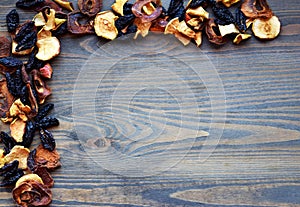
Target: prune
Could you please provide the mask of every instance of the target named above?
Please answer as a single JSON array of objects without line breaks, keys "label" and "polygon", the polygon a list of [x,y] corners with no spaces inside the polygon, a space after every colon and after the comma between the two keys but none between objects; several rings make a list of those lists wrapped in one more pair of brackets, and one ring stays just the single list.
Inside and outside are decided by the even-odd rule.
[{"label": "prune", "polygon": [[36,149],[32,150],[29,154],[29,155],[27,159],[27,165],[29,169],[33,172],[37,166],[36,165],[35,159],[36,153]]},{"label": "prune", "polygon": [[123,7],[123,13],[124,15],[128,15],[133,14],[131,9],[133,5],[134,4],[128,3],[126,2]]},{"label": "prune", "polygon": [[236,25],[241,32],[245,32],[247,28],[246,23],[246,17],[240,9],[241,8],[237,8],[235,12],[235,21]]},{"label": "prune", "polygon": [[16,58],[10,56],[8,57],[0,58],[0,64],[6,67],[10,68],[14,68],[21,67],[23,64],[24,63],[20,60]]},{"label": "prune", "polygon": [[21,41],[28,36],[31,32],[36,30],[35,26],[34,21],[27,21],[27,22],[23,24],[17,32],[17,33],[14,39],[17,43]]},{"label": "prune", "polygon": [[9,186],[15,184],[19,178],[21,178],[24,174],[23,170],[19,169],[17,169],[16,172],[9,176],[3,178],[5,179],[2,180],[2,184],[1,182],[0,186]]},{"label": "prune", "polygon": [[1,168],[0,169],[0,176],[6,177],[9,176],[17,171],[19,163],[19,161],[17,160],[15,160],[11,162],[7,164],[6,164]]},{"label": "prune", "polygon": [[18,94],[16,90],[16,87],[15,80],[8,71],[7,73],[6,71],[5,76],[7,84],[8,91],[14,96],[17,96]]},{"label": "prune", "polygon": [[233,23],[235,23],[235,20],[231,12],[225,7],[221,5],[215,4],[212,6],[212,10],[214,14],[216,17],[216,23],[222,25],[227,25]]},{"label": "prune", "polygon": [[44,148],[50,151],[53,151],[54,150],[56,145],[55,140],[51,132],[45,129],[41,128],[39,132],[40,134],[40,136],[41,142]]},{"label": "prune", "polygon": [[45,62],[40,60],[35,57],[37,52],[37,48],[33,48],[35,49],[30,53],[29,58],[25,67],[26,67],[26,71],[29,72],[34,69],[38,69],[43,67],[45,63],[43,63]]},{"label": "prune", "polygon": [[31,121],[27,121],[24,135],[23,136],[23,140],[22,145],[27,148],[29,148],[33,140],[36,128],[35,124]]},{"label": "prune", "polygon": [[24,9],[32,9],[37,6],[46,1],[44,0],[18,0],[16,3],[16,7]]},{"label": "prune", "polygon": [[26,85],[24,85],[21,90],[20,97],[21,102],[25,105],[29,105],[30,103],[28,99],[28,91]]},{"label": "prune", "polygon": [[68,31],[68,26],[67,22],[65,22],[59,26],[56,30],[52,31],[52,35],[55,36],[59,36],[67,33]]},{"label": "prune", "polygon": [[16,48],[15,49],[16,53],[17,52],[28,49],[32,48],[36,44],[37,40],[37,32],[35,31],[31,31],[31,32],[24,36],[24,37],[21,41],[17,42],[18,44]]},{"label": "prune", "polygon": [[40,107],[38,113],[35,118],[35,121],[38,122],[44,118],[54,107],[54,104],[50,103],[49,103],[47,104],[46,104]]},{"label": "prune", "polygon": [[74,34],[92,34],[95,32],[93,27],[90,22],[92,21],[79,11],[74,11],[68,14],[68,31]]},{"label": "prune", "polygon": [[22,73],[20,68],[16,70],[15,75],[14,81],[15,85],[15,90],[18,98],[19,96],[20,98],[21,92],[22,94],[22,89],[24,85],[23,81],[22,80]]},{"label": "prune", "polygon": [[15,31],[19,24],[19,15],[16,9],[14,9],[10,11],[6,16],[7,30],[11,33]]},{"label": "prune", "polygon": [[55,117],[45,117],[42,119],[37,123],[36,122],[37,126],[37,127],[44,128],[46,128],[54,126],[58,126],[59,124],[58,118],[57,120]]},{"label": "prune", "polygon": [[206,7],[208,5],[212,5],[216,2],[213,0],[193,0],[188,4],[188,8],[198,8],[199,6]]},{"label": "prune", "polygon": [[115,22],[115,25],[119,32],[126,27],[132,23],[135,17],[133,14],[129,14],[129,15],[120,16]]},{"label": "prune", "polygon": [[183,3],[183,0],[171,0],[169,6],[168,10],[167,11],[167,16],[169,16],[169,19],[173,19],[174,18],[179,17],[180,22],[181,21],[183,20],[185,15],[185,11]]}]

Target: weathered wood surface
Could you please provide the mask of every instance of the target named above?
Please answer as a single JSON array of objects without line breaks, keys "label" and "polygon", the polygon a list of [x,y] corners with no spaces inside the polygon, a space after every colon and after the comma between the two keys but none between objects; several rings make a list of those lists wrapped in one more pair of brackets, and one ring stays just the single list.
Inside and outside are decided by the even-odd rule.
[{"label": "weathered wood surface", "polygon": [[[200,50],[210,58],[222,81],[226,98],[227,118],[222,136],[214,152],[203,162],[199,162],[199,154],[204,153],[202,147],[204,138],[200,136],[198,138],[189,136],[197,125],[192,115],[178,116],[178,104],[167,94],[156,91],[147,91],[131,99],[135,102],[131,105],[119,105],[115,113],[121,115],[112,117],[106,110],[109,106],[104,101],[108,100],[116,86],[115,82],[125,77],[121,70],[114,70],[105,78],[98,91],[96,112],[98,124],[106,133],[88,142],[104,152],[113,149],[128,156],[145,157],[149,154],[157,154],[169,146],[171,147],[168,159],[172,164],[173,158],[182,157],[181,161],[152,176],[129,177],[130,173],[124,169],[124,175],[117,175],[92,160],[84,151],[85,146],[81,145],[76,128],[81,123],[73,124],[72,103],[76,79],[85,62],[103,41],[92,35],[84,36],[65,35],[61,40],[62,48],[61,55],[51,62],[55,70],[50,85],[54,92],[49,101],[55,103],[55,113],[61,123],[60,127],[54,129],[58,150],[61,154],[63,167],[52,173],[55,180],[52,206],[300,206],[300,51],[300,6],[297,0],[270,0],[269,4],[282,23],[281,35],[273,41],[262,42],[254,38],[238,46],[228,44],[217,49],[205,41]],[[196,82],[195,74],[191,74],[188,83],[195,86],[202,115],[199,124],[206,130],[210,119],[210,106],[204,86]],[[169,84],[177,94],[182,93],[176,82],[161,74],[157,74],[157,79],[150,79],[140,74],[129,79],[131,87],[140,84]],[[14,6],[14,1],[6,0],[0,2],[0,35],[6,35],[5,16]],[[0,206],[14,206],[9,189],[0,187]],[[32,12],[19,10],[22,21],[33,16]],[[183,130],[183,136],[174,141],[174,131]],[[104,1],[104,9],[108,9],[112,1]],[[91,80],[81,94],[88,93]],[[84,125],[90,114],[81,118]],[[158,162],[157,165],[160,170],[162,165],[171,163]],[[111,165],[120,162],[111,158]],[[189,125],[177,125],[182,120]],[[214,126],[222,128],[222,121]],[[136,172],[141,168],[145,166],[136,166]],[[216,114],[216,121],[221,114]],[[191,55],[191,59],[199,57]],[[136,69],[136,65],[132,69],[129,73]],[[126,87],[119,90],[127,91]],[[167,120],[166,124],[160,120]],[[131,116],[126,118],[127,113]]]}]

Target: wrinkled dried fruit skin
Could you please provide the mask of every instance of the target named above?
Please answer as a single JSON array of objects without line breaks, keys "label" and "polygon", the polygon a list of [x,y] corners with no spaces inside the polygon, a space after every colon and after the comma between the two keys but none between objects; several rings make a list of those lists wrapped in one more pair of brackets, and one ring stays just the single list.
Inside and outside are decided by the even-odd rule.
[{"label": "wrinkled dried fruit skin", "polygon": [[46,0],[18,0],[16,3],[16,7],[24,9],[32,9],[45,1]]},{"label": "wrinkled dried fruit skin", "polygon": [[36,28],[34,22],[35,21],[28,21],[26,22],[19,27],[21,28],[18,28],[18,30],[16,34],[14,39],[16,42],[20,42],[21,41],[30,33],[35,30],[36,30]]},{"label": "wrinkled dried fruit skin", "polygon": [[6,79],[2,79],[1,81],[0,79],[0,101],[1,99],[0,106],[0,114],[1,118],[4,118],[8,116],[9,110],[15,99],[13,95],[9,92],[7,85],[7,83]]},{"label": "wrinkled dried fruit skin", "polygon": [[189,4],[188,3],[188,8],[198,8],[199,6],[206,7],[207,5],[211,5],[215,3],[215,1],[213,0],[191,0]]},{"label": "wrinkled dried fruit skin", "polygon": [[24,36],[24,38],[20,41],[18,43],[17,47],[15,49],[16,52],[22,51],[28,49],[30,49],[36,44],[37,40],[37,32],[35,31],[31,31],[31,32]]},{"label": "wrinkled dried fruit skin", "polygon": [[42,3],[38,4],[34,7],[34,10],[38,12],[42,10],[46,7],[48,7],[55,10],[56,11],[62,11],[62,8],[52,0],[44,0]]},{"label": "wrinkled dried fruit skin", "polygon": [[102,6],[102,0],[78,0],[78,6],[79,8],[82,13],[91,17],[96,15],[101,10]]},{"label": "wrinkled dried fruit skin", "polygon": [[34,172],[34,171],[36,168],[37,167],[35,159],[36,155],[36,149],[32,150],[29,154],[29,155],[27,159],[27,165],[30,171],[33,172]]},{"label": "wrinkled dried fruit skin", "polygon": [[241,32],[245,32],[247,28],[246,21],[247,18],[246,17],[240,9],[241,8],[237,8],[235,12],[235,23],[238,28]]},{"label": "wrinkled dried fruit skin", "polygon": [[55,149],[56,145],[55,140],[51,132],[45,129],[41,129],[39,130],[41,142],[44,148],[50,151],[53,151]]},{"label": "wrinkled dried fruit skin", "polygon": [[0,134],[0,138],[2,142],[4,145],[4,152],[5,156],[7,153],[8,155],[11,150],[16,144],[15,140],[5,132],[3,131],[1,131]]},{"label": "wrinkled dried fruit skin", "polygon": [[33,84],[36,90],[38,95],[40,105],[41,104],[43,104],[46,98],[50,95],[51,95],[51,89],[47,86],[45,81],[40,77],[40,73],[36,70],[32,70],[31,72],[33,81]]},{"label": "wrinkled dried fruit skin", "polygon": [[[132,12],[136,17],[140,18],[142,23],[145,23],[150,22],[154,20],[159,17],[162,12],[162,7],[160,6],[156,7],[156,8],[152,14],[148,15],[144,14],[142,11],[143,6],[145,6],[147,4],[152,2],[152,0],[139,0],[135,2],[132,7]],[[153,2],[156,3],[158,2]]]},{"label": "wrinkled dried fruit skin", "polygon": [[44,65],[45,64],[44,61],[40,60],[35,57],[37,52],[37,49],[36,48],[30,53],[29,58],[26,65],[26,71],[29,72],[33,70],[34,69],[42,68]]},{"label": "wrinkled dried fruit skin", "polygon": [[0,58],[0,64],[6,67],[10,68],[14,68],[21,67],[23,64],[24,63],[20,60],[16,58],[9,56],[11,57],[8,57]]},{"label": "wrinkled dried fruit skin", "polygon": [[216,22],[217,24],[226,25],[233,23],[235,23],[235,20],[231,12],[226,7],[222,5],[214,4],[212,7],[213,12],[217,19],[216,18]]},{"label": "wrinkled dried fruit skin", "polygon": [[8,91],[9,91],[15,98],[18,94],[16,90],[16,87],[15,80],[8,71],[7,73],[6,71],[5,76],[7,84]]},{"label": "wrinkled dried fruit skin", "polygon": [[1,168],[0,169],[0,176],[7,177],[11,176],[13,174],[17,171],[19,163],[19,161],[17,160],[15,160],[11,162],[6,164]]},{"label": "wrinkled dried fruit skin", "polygon": [[214,27],[217,28],[217,25],[215,24],[214,19],[210,18],[207,22],[205,28],[208,39],[211,43],[213,43],[217,45],[222,45],[226,43],[227,42],[226,39],[221,36],[216,34],[215,30],[214,32]]},{"label": "wrinkled dried fruit skin", "polygon": [[56,30],[52,31],[52,35],[55,36],[60,36],[64,34],[68,33],[68,25],[67,21],[65,22],[59,26]]},{"label": "wrinkled dried fruit skin", "polygon": [[17,11],[15,10],[17,9],[14,9],[10,11],[6,16],[6,21],[8,33],[9,32],[11,33],[15,31],[19,24],[19,15]]},{"label": "wrinkled dried fruit skin", "polygon": [[14,185],[20,177],[21,178],[24,174],[23,170],[19,169],[18,169],[15,171],[16,172],[7,177],[3,177],[5,178],[3,179],[1,185],[0,183],[0,187],[3,186],[7,186]]},{"label": "wrinkled dried fruit skin", "polygon": [[121,30],[128,26],[132,24],[135,18],[136,17],[132,14],[130,14],[128,15],[120,16],[115,22],[115,26],[120,34]]},{"label": "wrinkled dried fruit skin", "polygon": [[128,15],[133,14],[132,12],[132,8],[133,4],[129,3],[125,3],[123,7],[123,13],[124,15]]},{"label": "wrinkled dried fruit skin", "polygon": [[41,121],[44,117],[46,117],[47,114],[54,108],[54,104],[50,103],[46,104],[40,107],[39,111],[35,118],[36,123],[37,122]]},{"label": "wrinkled dried fruit skin", "polygon": [[178,17],[181,22],[184,19],[185,15],[185,11],[183,3],[183,0],[171,0],[168,8],[167,13],[166,15],[169,16],[169,19],[173,19],[177,17]]},{"label": "wrinkled dried fruit skin", "polygon": [[37,123],[36,122],[37,127],[44,128],[46,128],[54,126],[58,126],[59,124],[58,118],[57,120],[55,117],[51,117],[51,116],[49,117],[45,117],[42,119]]},{"label": "wrinkled dried fruit skin", "polygon": [[11,47],[11,41],[5,37],[0,37],[0,58],[6,57],[10,55]]},{"label": "wrinkled dried fruit skin", "polygon": [[[68,31],[74,34],[91,34],[95,33],[94,28],[89,19],[79,11],[74,11],[68,14]],[[79,20],[83,20],[81,19],[86,19],[85,24],[83,24],[79,23]]]},{"label": "wrinkled dried fruit skin", "polygon": [[38,175],[42,180],[45,186],[49,188],[53,187],[54,183],[54,181],[47,169],[46,167],[37,167],[34,171],[34,173]]},{"label": "wrinkled dried fruit skin", "polygon": [[266,18],[268,19],[272,17],[273,15],[273,13],[268,4],[266,0],[245,0],[241,6],[241,10],[247,17],[252,19],[261,18]]},{"label": "wrinkled dried fruit skin", "polygon": [[36,128],[34,123],[31,121],[27,121],[24,135],[23,136],[23,140],[22,144],[24,147],[29,148],[33,140]]},{"label": "wrinkled dried fruit skin", "polygon": [[52,170],[61,166],[60,160],[60,156],[56,150],[55,148],[53,151],[50,151],[46,149],[44,149],[42,145],[39,145],[36,150],[36,154],[35,159],[37,165],[39,166],[43,166],[50,170]]},{"label": "wrinkled dried fruit skin", "polygon": [[12,192],[13,194],[13,198],[19,206],[20,205],[24,207],[37,206],[46,206],[50,204],[52,199],[52,195],[51,190],[44,185],[36,181],[30,181],[28,182],[23,182],[18,186],[14,188]]}]

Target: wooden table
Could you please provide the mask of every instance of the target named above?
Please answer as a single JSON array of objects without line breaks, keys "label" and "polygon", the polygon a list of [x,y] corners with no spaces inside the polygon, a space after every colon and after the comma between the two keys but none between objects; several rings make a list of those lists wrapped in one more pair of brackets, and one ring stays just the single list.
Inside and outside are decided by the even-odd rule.
[{"label": "wooden table", "polygon": [[[85,61],[105,42],[94,35],[78,36],[68,34],[61,38],[61,55],[51,62],[54,69],[53,81],[48,82],[54,92],[48,101],[55,104],[54,113],[60,121],[60,126],[52,130],[57,140],[57,148],[61,155],[62,167],[52,173],[55,181],[52,206],[236,206],[300,206],[300,37],[300,6],[297,0],[269,0],[269,4],[282,23],[282,31],[278,38],[272,41],[260,41],[254,37],[238,46],[229,43],[224,46],[217,48],[208,43],[205,37],[199,53],[186,57],[185,61],[205,56],[210,60],[220,78],[225,93],[220,92],[220,97],[215,97],[216,114],[213,118],[216,129],[223,132],[218,143],[208,142],[215,149],[206,151],[203,147],[206,140],[215,140],[216,137],[205,137],[203,131],[197,136],[191,136],[191,131],[195,132],[197,122],[204,131],[209,131],[209,124],[212,119],[210,101],[207,95],[208,87],[217,87],[220,82],[210,82],[208,86],[196,81],[200,78],[193,73],[184,75],[185,83],[192,87],[196,96],[190,104],[191,109],[198,104],[201,116],[199,123],[193,119],[193,115],[179,110],[180,102],[176,102],[174,96],[181,93],[181,85],[159,73],[148,77],[141,74],[130,76],[129,83],[125,86],[150,85],[150,87],[163,83],[174,89],[173,94],[156,90],[139,90],[135,96],[130,97],[132,102],[128,105],[113,105],[114,117],[105,101],[110,101],[118,84],[125,80],[128,74],[134,73],[143,57],[138,58],[133,68],[127,67],[126,74],[110,65],[105,72],[97,74],[103,76],[97,90],[95,109],[83,102],[77,102],[73,95],[78,74],[84,70]],[[96,114],[97,123],[88,127],[100,126],[103,133],[88,142],[81,137],[82,133],[78,130],[92,115],[87,112]],[[152,155],[158,155],[170,146],[170,154],[162,156],[162,162],[158,158],[155,163],[138,162],[135,167],[128,164],[128,168],[123,168],[127,161],[122,162],[114,157],[118,152],[130,159],[146,158]],[[0,20],[0,36],[6,35],[5,16],[14,6],[14,1],[5,0],[1,3]],[[0,188],[0,206],[14,206],[9,188]],[[80,86],[78,93],[82,95],[90,93],[89,84],[93,84],[93,79]],[[35,13],[18,9],[23,22]],[[80,118],[72,116],[79,115],[80,106],[88,113]],[[179,129],[183,131],[181,136],[174,141],[174,132]],[[104,0],[104,9],[108,9],[112,2]],[[226,106],[226,120],[222,119],[224,113],[219,109]],[[90,146],[97,154],[86,154]],[[127,88],[121,87],[119,91],[126,95]],[[207,153],[208,158],[203,161],[200,156]],[[140,66],[149,64],[145,58]],[[85,134],[90,128],[83,128]],[[162,56],[162,60],[169,61],[166,57]],[[103,64],[109,64],[107,60],[103,60]],[[6,126],[2,125],[0,130],[4,130]],[[34,145],[40,142],[36,139]],[[143,173],[140,169],[147,169]],[[100,81],[98,76],[94,79]]]}]

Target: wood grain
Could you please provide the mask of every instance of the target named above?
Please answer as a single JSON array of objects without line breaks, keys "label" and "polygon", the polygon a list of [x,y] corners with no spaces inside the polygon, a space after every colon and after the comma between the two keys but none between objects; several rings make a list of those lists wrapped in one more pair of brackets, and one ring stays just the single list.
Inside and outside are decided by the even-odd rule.
[{"label": "wood grain", "polygon": [[[62,48],[61,55],[51,62],[54,68],[54,77],[49,83],[53,90],[53,94],[48,101],[55,104],[54,114],[58,117],[62,125],[53,129],[62,158],[62,167],[52,173],[55,181],[52,206],[225,206],[300,206],[300,73],[300,6],[297,0],[278,1],[269,1],[270,6],[281,21],[282,27],[281,35],[273,41],[260,41],[253,37],[239,46],[229,44],[216,48],[205,40],[198,52],[206,55],[215,67],[223,84],[226,100],[226,121],[222,136],[214,152],[203,163],[198,157],[207,153],[203,147],[205,140],[210,140],[205,131],[209,131],[211,116],[211,107],[206,89],[216,84],[208,78],[207,85],[200,82],[196,74],[191,73],[185,81],[191,86],[200,109],[201,118],[199,124],[193,115],[179,110],[180,104],[169,94],[160,90],[140,90],[135,97],[130,97],[130,91],[134,91],[138,85],[165,86],[173,89],[173,94],[180,95],[184,94],[179,82],[154,68],[155,73],[140,73],[129,78],[126,87],[118,88],[121,92],[114,113],[108,108],[113,92],[125,76],[152,62],[144,60],[142,65],[133,58],[129,59],[134,64],[120,67],[113,67],[96,72],[97,76],[106,75],[102,82],[98,85],[96,97],[96,110],[97,126],[101,128],[101,135],[84,143],[77,129],[92,130],[95,126],[90,119],[94,111],[86,107],[84,102],[75,107],[87,112],[80,123],[74,123],[74,116],[80,112],[74,113],[73,98],[76,80],[86,60],[105,42],[92,35],[83,36],[65,35],[60,39]],[[145,158],[159,154],[168,147],[172,148],[162,157],[170,163],[157,162],[157,170],[169,165],[163,172],[149,176],[133,177],[116,174],[95,161],[101,152],[105,158],[111,159],[111,166],[120,161],[106,155],[108,151],[115,155],[122,155]],[[14,6],[14,1],[5,0],[1,3],[0,20],[0,36],[7,36],[5,24],[5,16]],[[0,188],[0,206],[14,206],[9,188]],[[215,113],[215,127],[223,130],[222,113]],[[80,93],[83,98],[95,83],[91,81],[85,84]],[[22,21],[32,17],[34,13],[18,9]],[[194,108],[194,98],[190,98],[184,109]],[[99,153],[94,157],[86,153],[87,146]],[[198,137],[194,135],[200,122],[202,132]],[[108,9],[112,1],[104,1],[104,9]],[[197,61],[198,55],[189,55],[190,61]],[[182,136],[174,140],[178,130],[182,130]],[[128,107],[122,100],[133,100]],[[136,165],[136,172],[145,167]],[[215,106],[223,107],[221,99]],[[177,158],[181,158],[179,163],[171,163]],[[128,169],[124,169],[124,174],[129,174]],[[144,52],[152,48],[149,44]],[[165,62],[171,61],[164,56]],[[5,125],[1,125],[1,130],[5,129]],[[156,75],[157,79],[148,78]],[[121,116],[113,118],[112,114]],[[36,139],[34,145],[39,144]],[[163,1],[166,6],[169,2]],[[185,125],[180,125],[182,120]]]}]

